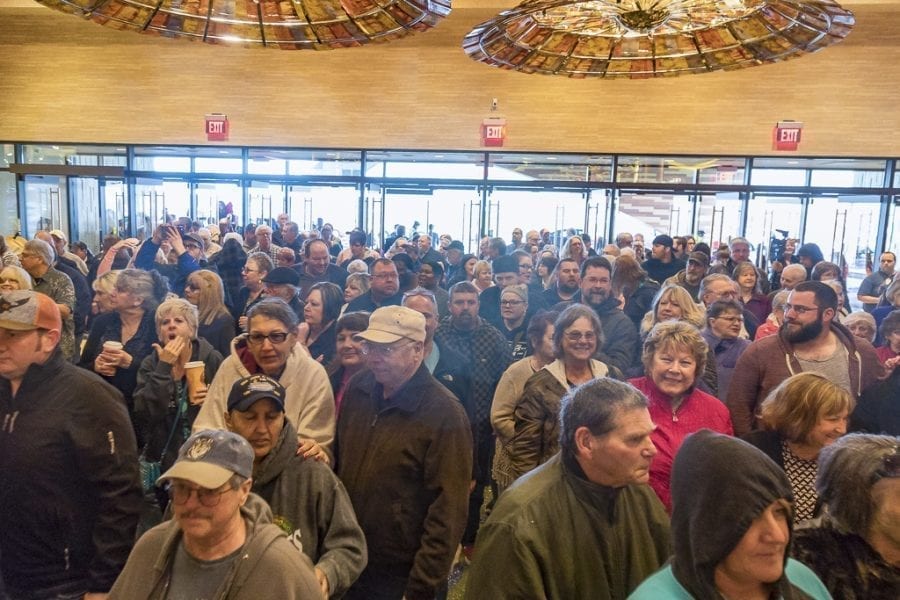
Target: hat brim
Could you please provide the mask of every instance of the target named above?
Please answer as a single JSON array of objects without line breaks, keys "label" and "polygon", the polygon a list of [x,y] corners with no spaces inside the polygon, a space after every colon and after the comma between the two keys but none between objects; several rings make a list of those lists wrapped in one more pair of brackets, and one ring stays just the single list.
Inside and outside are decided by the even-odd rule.
[{"label": "hat brim", "polygon": [[229,412],[234,411],[243,412],[247,410],[257,402],[261,400],[268,399],[272,401],[281,412],[285,412],[284,404],[282,400],[274,396],[270,393],[260,392],[252,393],[245,397],[233,405],[228,407]]},{"label": "hat brim", "polygon": [[221,487],[233,476],[234,472],[215,464],[183,460],[177,462],[156,481],[157,486],[170,479],[181,479],[189,481],[207,489],[215,490]]},{"label": "hat brim", "polygon": [[362,340],[374,343],[383,344],[390,344],[402,340],[409,339],[403,336],[392,333],[374,329],[368,329],[354,335],[354,339],[358,340]]},{"label": "hat brim", "polygon": [[17,331],[27,331],[39,329],[36,325],[4,320],[0,320],[0,329],[5,329]]}]

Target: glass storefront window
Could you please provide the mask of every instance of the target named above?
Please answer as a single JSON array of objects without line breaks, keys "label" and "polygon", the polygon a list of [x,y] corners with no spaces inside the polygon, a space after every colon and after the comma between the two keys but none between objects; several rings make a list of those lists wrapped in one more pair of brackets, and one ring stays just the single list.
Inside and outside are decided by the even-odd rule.
[{"label": "glass storefront window", "polygon": [[488,179],[493,180],[549,181],[570,181],[603,183],[610,182],[612,178],[612,157],[608,156],[522,153],[490,153],[489,158]]},{"label": "glass storefront window", "polygon": [[420,179],[461,179],[480,180],[484,178],[483,161],[483,154],[478,153],[380,151],[369,151],[366,156],[366,176],[373,177]]}]

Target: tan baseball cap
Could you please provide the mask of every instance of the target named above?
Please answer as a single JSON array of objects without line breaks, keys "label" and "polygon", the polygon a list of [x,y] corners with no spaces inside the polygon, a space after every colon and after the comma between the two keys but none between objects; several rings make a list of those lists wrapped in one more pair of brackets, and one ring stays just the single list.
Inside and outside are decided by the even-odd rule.
[{"label": "tan baseball cap", "polygon": [[388,344],[396,342],[402,339],[407,339],[420,342],[424,342],[426,338],[425,327],[425,318],[421,313],[403,306],[387,306],[376,309],[370,316],[368,326],[366,330],[355,335],[354,338],[380,344]]}]

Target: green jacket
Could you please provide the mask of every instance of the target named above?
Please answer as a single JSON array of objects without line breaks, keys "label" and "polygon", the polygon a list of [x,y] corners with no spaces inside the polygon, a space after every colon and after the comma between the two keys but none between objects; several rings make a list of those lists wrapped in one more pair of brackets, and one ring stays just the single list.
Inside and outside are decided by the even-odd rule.
[{"label": "green jacket", "polygon": [[467,581],[468,598],[514,599],[601,600],[626,598],[641,582],[664,564],[670,552],[670,538],[668,518],[661,503],[648,485],[631,485],[621,488],[612,488],[592,483],[586,479],[577,463],[565,461],[559,453],[545,464],[523,477],[501,495],[492,513],[480,530],[476,543],[477,548]]},{"label": "green jacket", "polygon": [[[310,559],[290,543],[282,530],[272,523],[272,514],[267,504],[259,497],[251,493],[241,511],[247,525],[247,538],[241,554],[216,594],[216,600],[306,600],[322,596]],[[177,520],[169,520],[151,529],[138,540],[124,568],[109,593],[108,600],[162,600],[166,597],[171,563],[182,536]]]}]

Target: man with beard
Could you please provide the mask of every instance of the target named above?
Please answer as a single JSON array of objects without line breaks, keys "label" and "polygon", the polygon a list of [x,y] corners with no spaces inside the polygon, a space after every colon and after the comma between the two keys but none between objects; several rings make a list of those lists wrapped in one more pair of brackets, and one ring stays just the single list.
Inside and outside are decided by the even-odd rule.
[{"label": "man with beard", "polygon": [[434,340],[440,348],[449,348],[465,358],[464,369],[469,375],[471,383],[471,407],[469,415],[473,428],[476,459],[475,472],[476,486],[469,500],[469,519],[463,539],[463,546],[467,549],[474,543],[480,519],[480,510],[484,495],[484,489],[491,479],[491,468],[494,445],[492,427],[490,421],[490,409],[497,384],[511,361],[508,343],[502,333],[479,315],[479,297],[477,289],[470,282],[460,282],[450,288],[450,316],[443,319],[435,334]]},{"label": "man with beard", "polygon": [[834,383],[850,391],[858,401],[863,390],[883,376],[883,368],[871,344],[854,336],[835,319],[838,300],[835,291],[823,282],[807,281],[799,284],[792,290],[785,305],[784,321],[778,334],[761,339],[751,344],[737,362],[726,400],[737,437],[745,434],[759,427],[756,415],[759,406],[773,388],[793,374],[809,371],[818,372]]},{"label": "man with beard", "polygon": [[578,265],[574,259],[569,258],[565,258],[560,260],[556,267],[556,284],[546,290],[542,294],[546,304],[549,306],[553,306],[561,302],[569,301],[580,290],[580,275]]},{"label": "man with beard", "polygon": [[665,280],[664,284],[672,284],[680,286],[689,292],[694,302],[700,302],[699,293],[701,282],[706,275],[710,262],[710,257],[703,252],[698,251],[689,253],[686,268],[675,275]]},{"label": "man with beard", "polygon": [[571,301],[555,306],[554,310],[562,310],[572,302],[582,303],[592,308],[597,314],[602,324],[605,342],[595,358],[610,366],[614,366],[626,374],[636,363],[640,341],[637,329],[632,321],[620,308],[618,299],[611,295],[611,277],[612,267],[605,257],[592,257],[582,262],[581,273],[581,289],[573,296]]},{"label": "man with beard", "polygon": [[861,284],[856,298],[863,303],[863,309],[867,312],[872,312],[875,308],[880,300],[885,290],[890,286],[893,281],[895,276],[896,256],[893,252],[885,251],[880,258],[880,269],[865,278]]}]

